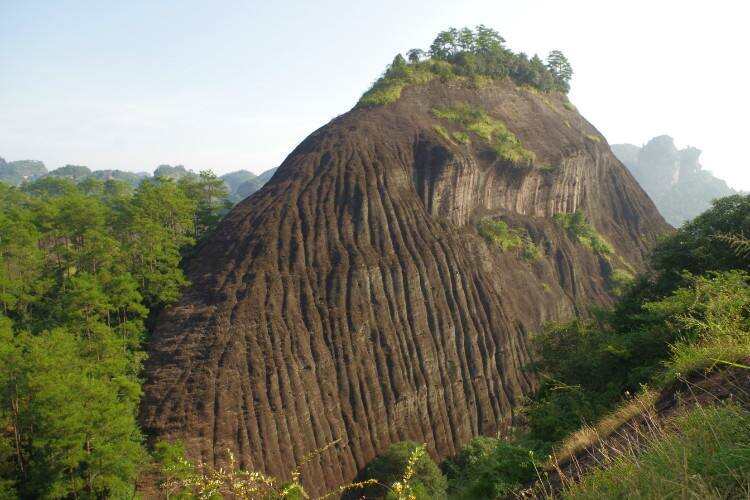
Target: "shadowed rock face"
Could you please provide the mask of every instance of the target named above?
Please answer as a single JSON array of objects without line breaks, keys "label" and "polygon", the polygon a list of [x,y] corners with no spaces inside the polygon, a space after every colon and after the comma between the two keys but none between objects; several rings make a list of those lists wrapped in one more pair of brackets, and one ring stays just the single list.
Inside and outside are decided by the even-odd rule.
[{"label": "shadowed rock face", "polygon": [[[534,376],[524,367],[530,359],[528,336],[545,321],[565,317],[591,303],[606,304],[611,301],[609,277],[614,268],[640,270],[649,246],[669,227],[593,127],[575,112],[565,109],[561,96],[541,96],[506,82],[475,90],[435,82],[405,90],[399,102],[379,108],[352,110],[312,134],[288,157],[268,184],[234,209],[188,265],[192,285],[179,303],[161,316],[150,347],[142,422],[151,435],[183,439],[193,458],[214,464],[223,462],[229,448],[243,467],[284,477],[312,451],[336,440],[339,444],[304,464],[302,479],[310,493],[321,493],[352,479],[363,466],[393,442],[407,439],[425,443],[437,459],[452,455],[474,435],[494,433],[506,425],[523,397],[535,388]],[[547,169],[514,167],[497,161],[477,137],[465,146],[443,139],[435,130],[434,107],[468,103],[503,121]],[[512,228],[525,228],[543,253],[536,261],[527,261],[517,252],[490,246],[476,233],[475,221],[487,215],[502,217]],[[564,232],[552,220],[553,214],[580,210],[616,251],[610,259],[597,255]]]}]

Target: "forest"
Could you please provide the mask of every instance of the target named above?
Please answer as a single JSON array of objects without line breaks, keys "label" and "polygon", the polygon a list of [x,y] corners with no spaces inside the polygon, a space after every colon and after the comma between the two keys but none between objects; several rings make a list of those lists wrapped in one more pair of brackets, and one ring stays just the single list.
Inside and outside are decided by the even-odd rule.
[{"label": "forest", "polygon": [[225,184],[210,171],[175,181],[161,176],[145,180],[135,189],[123,181],[87,179],[78,184],[68,179],[46,177],[17,188],[0,183],[0,336],[0,392],[2,396],[0,456],[1,497],[131,497],[137,477],[150,459],[136,420],[140,394],[141,370],[148,327],[159,310],[177,300],[186,281],[180,263],[194,245],[211,232],[227,208]]},{"label": "forest", "polygon": [[[246,491],[291,499],[302,486],[239,470],[223,476],[184,459],[179,443],[160,443],[149,452],[137,423],[141,370],[149,324],[160,309],[175,301],[186,282],[180,262],[203,237],[211,232],[226,207],[226,192],[213,174],[204,171],[199,177],[145,180],[135,191],[122,182],[87,180],[77,185],[65,179],[47,178],[17,188],[0,185],[0,253],[1,257],[0,384],[2,399],[2,485],[3,497],[132,497],[136,480],[145,470],[160,470],[165,490],[207,499],[230,483],[243,484]],[[614,308],[567,322],[551,324],[535,338],[541,389],[524,408],[522,423],[509,437],[476,437],[455,457],[436,465],[418,443],[400,442],[366,468],[361,482],[346,488],[369,488],[370,495],[403,498],[501,498],[538,483],[550,456],[568,444],[583,422],[594,423],[644,395],[668,387],[689,374],[713,370],[722,366],[744,366],[750,356],[750,243],[742,235],[750,231],[750,197],[736,195],[716,201],[711,209],[662,242],[652,254],[652,270],[633,281]],[[676,486],[665,479],[677,472],[669,465],[682,454],[692,478],[689,488],[732,496],[750,485],[750,459],[744,394],[739,394],[735,404],[688,415],[680,432],[668,432],[643,453],[622,459],[617,467],[635,467],[638,472],[623,476],[604,468],[562,493],[569,498],[589,498],[606,488],[609,495],[636,487],[674,495]],[[714,437],[699,433],[705,426],[722,425],[728,434]],[[692,443],[706,441],[706,447],[693,446],[681,437],[693,431]],[[726,451],[720,457],[705,454],[718,444]],[[669,454],[658,447],[671,439]]]}]

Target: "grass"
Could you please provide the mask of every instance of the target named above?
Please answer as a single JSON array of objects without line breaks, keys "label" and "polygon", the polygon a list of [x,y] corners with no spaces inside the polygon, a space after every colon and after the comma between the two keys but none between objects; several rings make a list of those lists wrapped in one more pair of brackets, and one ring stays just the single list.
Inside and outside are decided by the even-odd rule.
[{"label": "grass", "polygon": [[373,85],[360,99],[358,106],[378,106],[395,102],[399,99],[404,88],[412,84],[421,85],[427,83],[435,77],[449,78],[453,75],[450,65],[446,66],[438,61],[426,61],[422,63],[408,65],[394,73],[388,72],[376,81]]},{"label": "grass", "polygon": [[433,128],[441,137],[447,141],[452,143],[453,141],[450,134],[449,133],[445,128],[445,127],[439,125],[435,125]]},{"label": "grass", "polygon": [[652,409],[658,395],[655,391],[647,389],[620,405],[616,410],[603,418],[593,426],[585,425],[567,437],[554,451],[552,456],[553,460],[547,465],[551,468],[556,464],[565,462],[582,451],[596,444],[612,434],[619,429],[628,421]]},{"label": "grass", "polygon": [[635,279],[632,273],[624,269],[616,268],[612,272],[608,278],[611,289],[616,295],[622,295],[628,287]]},{"label": "grass", "polygon": [[665,422],[654,419],[629,441],[617,449],[609,449],[598,468],[585,476],[580,483],[567,485],[562,498],[577,499],[620,498],[747,498],[750,493],[750,414],[740,406],[729,404],[709,407],[698,407]]},{"label": "grass", "polygon": [[[536,161],[536,154],[524,148],[520,141],[507,127],[503,122],[490,116],[486,111],[472,106],[466,103],[460,103],[452,107],[436,108],[432,110],[433,115],[437,118],[451,122],[462,128],[453,135],[459,142],[466,143],[469,139],[469,133],[473,134],[489,145],[499,158],[514,165],[523,165],[530,166]],[[458,137],[465,139],[460,141]]]},{"label": "grass", "polygon": [[556,109],[554,105],[551,100],[547,97],[547,93],[545,93],[535,87],[528,85],[524,85],[520,87],[526,91],[536,96],[550,109],[554,111]]},{"label": "grass", "polygon": [[564,108],[570,111],[576,111],[577,108],[568,100],[566,98],[563,103]]},{"label": "grass", "polygon": [[531,261],[538,259],[541,255],[541,251],[524,229],[517,228],[511,229],[506,222],[489,218],[483,218],[477,225],[477,229],[480,235],[490,244],[500,247],[502,251],[506,251],[514,249],[521,249],[521,256],[524,260]]},{"label": "grass", "polygon": [[597,143],[601,143],[602,142],[600,137],[594,134],[586,134],[585,136],[590,140]]},{"label": "grass", "polygon": [[696,343],[681,341],[671,346],[672,355],[670,360],[666,363],[666,370],[661,381],[666,384],[676,381],[688,374],[709,371],[720,365],[728,365],[743,366],[739,362],[750,357],[750,333],[740,330],[733,333],[711,337],[707,336]]},{"label": "grass", "polygon": [[489,218],[484,218],[478,223],[477,228],[480,235],[489,243],[498,246],[501,250],[506,251],[520,247],[524,242],[523,235],[517,230],[512,230],[506,222]]},{"label": "grass", "polygon": [[453,133],[453,138],[458,142],[464,144],[468,144],[470,141],[469,135],[465,132],[461,131],[458,131]]},{"label": "grass", "polygon": [[581,212],[577,211],[573,213],[558,213],[553,217],[556,222],[580,243],[591,250],[601,255],[607,256],[613,254],[614,252],[611,246],[590,224],[585,218]]}]

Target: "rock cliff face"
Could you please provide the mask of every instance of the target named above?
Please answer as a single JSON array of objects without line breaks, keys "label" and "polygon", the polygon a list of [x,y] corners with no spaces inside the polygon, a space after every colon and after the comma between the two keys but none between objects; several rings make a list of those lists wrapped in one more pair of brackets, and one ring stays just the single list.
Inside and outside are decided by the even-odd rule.
[{"label": "rock cliff face", "polygon": [[[151,435],[183,439],[192,457],[213,464],[224,462],[229,448],[243,467],[284,477],[312,451],[334,442],[338,444],[302,466],[303,482],[311,493],[320,493],[352,479],[363,466],[392,442],[408,439],[424,443],[438,459],[455,453],[474,435],[495,433],[506,425],[523,397],[535,388],[535,380],[526,367],[530,359],[528,336],[548,320],[564,317],[592,303],[609,303],[614,270],[640,270],[649,246],[669,227],[596,130],[557,95],[541,95],[503,81],[478,90],[433,81],[427,85],[407,88],[397,102],[382,107],[354,109],[310,135],[288,157],[268,184],[234,208],[189,264],[190,287],[179,304],[162,314],[150,346],[142,421]],[[436,127],[452,127],[434,116],[433,109],[460,104],[482,109],[505,124],[536,157],[535,167],[518,167],[497,159],[477,136],[464,143],[450,139]],[[476,222],[487,215],[503,219],[510,228],[525,230],[541,252],[538,259],[527,259],[517,250],[503,251],[477,235]],[[615,251],[609,256],[596,253],[554,222],[554,214],[580,211]]]}]

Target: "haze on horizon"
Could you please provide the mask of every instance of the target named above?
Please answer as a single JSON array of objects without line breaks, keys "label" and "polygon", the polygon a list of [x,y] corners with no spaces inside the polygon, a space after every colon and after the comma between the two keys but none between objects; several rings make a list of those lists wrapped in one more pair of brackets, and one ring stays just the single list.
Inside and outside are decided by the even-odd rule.
[{"label": "haze on horizon", "polygon": [[740,2],[648,1],[615,2],[534,0],[525,2],[483,1],[380,2],[376,8],[364,2],[324,1],[247,2],[141,1],[105,4],[80,1],[36,2],[0,0],[0,155],[7,160],[39,159],[52,169],[67,164],[82,164],[93,168],[150,171],[160,163],[182,164],[194,170],[211,168],[219,174],[243,168],[258,173],[279,164],[303,138],[334,117],[349,110],[397,53],[416,47],[426,49],[436,33],[446,27],[483,24],[499,30],[513,50],[544,56],[552,49],[561,49],[575,68],[570,100],[611,142],[641,144],[656,135],[670,134],[680,146],[693,145],[703,150],[702,165],[737,189],[750,189],[750,172],[744,165],[744,127],[740,117],[750,115],[750,104],[735,91],[750,75],[744,59],[750,36],[745,28],[746,8]]}]

